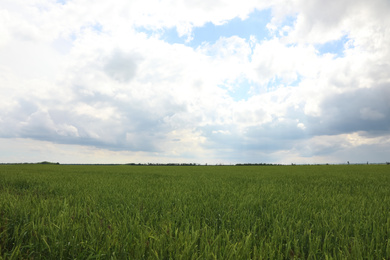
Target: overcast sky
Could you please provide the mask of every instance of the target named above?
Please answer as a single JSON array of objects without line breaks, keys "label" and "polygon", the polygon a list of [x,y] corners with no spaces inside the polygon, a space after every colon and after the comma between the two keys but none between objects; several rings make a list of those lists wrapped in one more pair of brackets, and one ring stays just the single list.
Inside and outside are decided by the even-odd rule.
[{"label": "overcast sky", "polygon": [[115,0],[0,0],[0,162],[35,162],[44,160],[65,163],[193,162],[198,163],[310,163],[385,162],[390,160],[390,0],[277,0],[273,1],[239,0]]}]

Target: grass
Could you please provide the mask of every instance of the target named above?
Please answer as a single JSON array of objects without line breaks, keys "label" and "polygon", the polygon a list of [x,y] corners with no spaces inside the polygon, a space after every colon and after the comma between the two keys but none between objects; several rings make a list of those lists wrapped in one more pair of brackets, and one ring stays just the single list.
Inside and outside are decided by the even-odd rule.
[{"label": "grass", "polygon": [[0,165],[0,259],[217,259],[390,259],[390,167],[385,165],[289,166],[83,166],[60,165]]}]

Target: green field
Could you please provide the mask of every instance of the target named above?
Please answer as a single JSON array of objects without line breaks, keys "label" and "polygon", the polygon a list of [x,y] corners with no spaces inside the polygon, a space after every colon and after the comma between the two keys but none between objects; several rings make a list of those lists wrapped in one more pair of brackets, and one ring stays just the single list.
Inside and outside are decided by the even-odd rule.
[{"label": "green field", "polygon": [[59,165],[0,165],[0,259],[322,259],[390,259],[390,165],[272,166],[82,166]]}]

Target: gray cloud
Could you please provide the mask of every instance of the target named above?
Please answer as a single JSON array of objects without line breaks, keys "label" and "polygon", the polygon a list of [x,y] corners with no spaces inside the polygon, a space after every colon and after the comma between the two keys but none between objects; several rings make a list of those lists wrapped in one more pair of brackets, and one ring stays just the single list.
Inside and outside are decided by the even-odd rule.
[{"label": "gray cloud", "polygon": [[390,84],[377,85],[370,88],[351,90],[341,94],[334,94],[328,97],[321,103],[322,115],[319,117],[309,119],[311,132],[313,135],[324,134],[337,134],[350,133],[359,131],[363,131],[371,133],[383,133],[390,130]]},{"label": "gray cloud", "polygon": [[296,120],[287,119],[283,121],[279,121],[276,119],[271,122],[257,125],[244,127],[239,130],[236,125],[225,126],[217,125],[209,125],[201,128],[203,135],[207,138],[208,142],[204,143],[205,147],[232,150],[237,153],[261,151],[264,152],[275,152],[279,150],[290,149],[295,142],[302,140],[306,137],[306,133],[304,129],[299,128]]},{"label": "gray cloud", "polygon": [[137,71],[138,63],[142,60],[139,56],[135,54],[130,54],[119,50],[115,50],[109,57],[104,66],[104,72],[108,75],[113,79],[120,82],[124,83],[128,83],[132,79],[135,77]]}]

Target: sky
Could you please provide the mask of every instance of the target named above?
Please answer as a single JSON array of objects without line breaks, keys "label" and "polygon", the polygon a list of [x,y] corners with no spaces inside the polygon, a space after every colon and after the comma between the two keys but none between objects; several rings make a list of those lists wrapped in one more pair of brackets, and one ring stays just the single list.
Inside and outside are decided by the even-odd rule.
[{"label": "sky", "polygon": [[390,161],[390,15],[390,1],[386,0],[272,0],[215,0],[115,0],[1,0],[0,5],[0,163],[11,163],[48,161],[66,163],[196,163],[204,164],[273,163],[378,163]]}]

